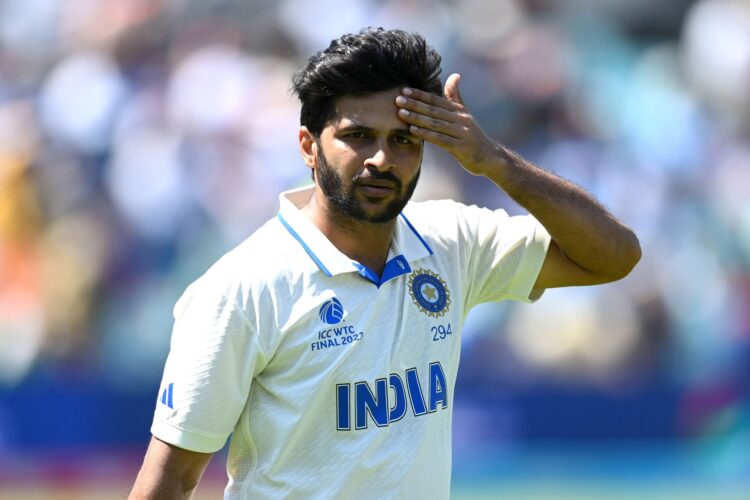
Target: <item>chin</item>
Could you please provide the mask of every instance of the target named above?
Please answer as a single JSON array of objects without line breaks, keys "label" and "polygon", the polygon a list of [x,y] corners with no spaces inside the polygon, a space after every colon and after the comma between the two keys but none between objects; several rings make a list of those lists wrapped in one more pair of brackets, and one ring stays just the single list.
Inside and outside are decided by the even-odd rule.
[{"label": "chin", "polygon": [[394,212],[389,206],[384,209],[374,210],[366,212],[366,220],[371,223],[379,224],[388,223],[394,220],[400,213],[400,209],[398,212]]}]

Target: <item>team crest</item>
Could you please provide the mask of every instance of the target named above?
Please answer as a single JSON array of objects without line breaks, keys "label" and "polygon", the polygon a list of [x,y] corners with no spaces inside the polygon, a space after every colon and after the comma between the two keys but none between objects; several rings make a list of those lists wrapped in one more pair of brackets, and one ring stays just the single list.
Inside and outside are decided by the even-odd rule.
[{"label": "team crest", "polygon": [[429,270],[421,269],[417,269],[410,274],[408,284],[409,292],[414,303],[420,310],[429,316],[434,317],[440,317],[447,313],[451,304],[450,294],[446,282],[438,275]]}]

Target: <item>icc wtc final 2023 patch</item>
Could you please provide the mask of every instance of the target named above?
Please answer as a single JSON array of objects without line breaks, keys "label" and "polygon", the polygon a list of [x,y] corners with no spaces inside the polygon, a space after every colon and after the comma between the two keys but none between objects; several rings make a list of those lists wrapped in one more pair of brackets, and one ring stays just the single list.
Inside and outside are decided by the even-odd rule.
[{"label": "icc wtc final 2023 patch", "polygon": [[447,313],[451,304],[450,294],[446,282],[438,275],[432,271],[420,268],[412,272],[409,277],[408,286],[409,292],[414,303],[422,312],[432,317],[440,317]]}]

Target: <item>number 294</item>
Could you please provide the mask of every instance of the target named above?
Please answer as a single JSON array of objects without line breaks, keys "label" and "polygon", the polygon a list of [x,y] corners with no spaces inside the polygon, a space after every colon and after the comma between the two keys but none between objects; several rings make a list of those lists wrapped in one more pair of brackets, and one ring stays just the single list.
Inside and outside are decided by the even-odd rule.
[{"label": "number 294", "polygon": [[431,327],[431,331],[433,334],[433,341],[438,341],[443,340],[452,334],[452,329],[450,323],[446,325],[439,325]]}]

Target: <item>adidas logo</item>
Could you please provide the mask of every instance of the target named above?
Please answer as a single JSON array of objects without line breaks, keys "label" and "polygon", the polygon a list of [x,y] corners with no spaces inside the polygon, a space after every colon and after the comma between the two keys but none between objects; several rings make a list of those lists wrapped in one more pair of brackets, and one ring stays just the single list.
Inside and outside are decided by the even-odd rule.
[{"label": "adidas logo", "polygon": [[161,399],[161,403],[167,406],[171,409],[174,409],[173,402],[173,389],[174,383],[170,383],[166,389],[162,393]]}]

